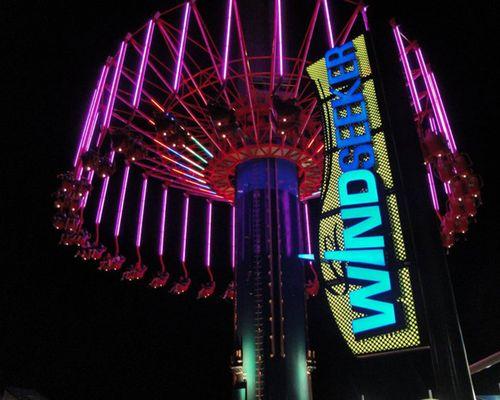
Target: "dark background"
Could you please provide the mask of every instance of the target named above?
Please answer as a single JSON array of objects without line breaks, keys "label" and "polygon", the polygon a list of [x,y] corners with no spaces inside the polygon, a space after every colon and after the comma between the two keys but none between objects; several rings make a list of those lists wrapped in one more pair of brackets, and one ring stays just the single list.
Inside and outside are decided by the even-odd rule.
[{"label": "dark background", "polygon": [[[227,399],[231,389],[229,362],[232,346],[232,309],[230,304],[214,299],[207,302],[197,302],[192,294],[182,298],[171,297],[165,290],[153,291],[141,285],[126,285],[114,276],[97,272],[94,268],[73,259],[70,251],[57,247],[58,237],[51,227],[52,203],[50,195],[57,186],[56,175],[70,165],[78,131],[99,67],[126,32],[137,28],[157,9],[166,9],[172,1],[137,2],[131,5],[94,1],[83,2],[42,1],[24,2],[5,1],[1,3],[3,55],[1,63],[2,91],[2,188],[1,197],[2,257],[0,281],[0,384],[36,388],[53,400],[78,399],[150,399],[171,398],[174,394],[189,399]],[[498,182],[497,97],[498,74],[495,62],[498,56],[496,29],[498,14],[495,2],[439,2],[426,0],[417,2],[397,1],[372,2],[373,23],[384,25],[394,15],[410,36],[418,38],[432,64],[440,84],[459,147],[470,155],[484,181],[484,204],[466,240],[450,252],[449,262],[469,360],[473,362],[499,350],[499,211],[496,186]],[[319,357],[315,386],[316,398],[332,398],[335,393],[346,399],[358,393],[358,376],[344,367],[345,354],[332,326],[324,322],[325,305],[321,297],[309,302],[310,337]],[[413,362],[387,357],[388,372],[392,363],[398,361],[408,369],[408,376],[421,376],[421,381],[412,383],[420,390],[429,384],[426,356],[418,355]],[[499,375],[498,368],[474,378],[480,392],[494,392]],[[384,56],[395,57],[393,40],[389,34],[377,40]],[[206,18],[212,23],[221,24],[223,17],[214,12]],[[296,1],[292,12],[300,16],[303,10]],[[310,1],[302,1],[302,8],[309,13]],[[395,386],[409,384],[402,379]]]}]

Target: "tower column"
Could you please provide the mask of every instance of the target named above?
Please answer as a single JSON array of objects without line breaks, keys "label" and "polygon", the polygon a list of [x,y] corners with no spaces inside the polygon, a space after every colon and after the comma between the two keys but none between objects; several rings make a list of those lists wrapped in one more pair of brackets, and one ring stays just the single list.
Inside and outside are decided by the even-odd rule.
[{"label": "tower column", "polygon": [[241,351],[239,363],[242,373],[238,375],[240,382],[236,385],[240,394],[245,389],[247,400],[278,400],[282,399],[309,400],[307,365],[306,317],[304,287],[304,269],[297,256],[303,249],[303,242],[298,193],[298,177],[296,165],[290,161],[279,159],[255,159],[238,165],[236,177],[237,262],[236,271],[236,337]]}]

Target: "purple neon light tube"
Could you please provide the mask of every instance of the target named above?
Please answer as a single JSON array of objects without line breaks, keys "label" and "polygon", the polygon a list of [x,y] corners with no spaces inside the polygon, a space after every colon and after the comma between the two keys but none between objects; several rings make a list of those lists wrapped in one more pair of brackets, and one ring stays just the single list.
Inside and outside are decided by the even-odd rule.
[{"label": "purple neon light tube", "polygon": [[105,85],[109,71],[109,66],[106,64],[103,70],[103,75],[98,88],[96,98],[94,104],[94,108],[92,111],[93,114],[90,125],[87,128],[86,136],[87,136],[84,146],[84,150],[87,151],[89,148],[93,138],[97,121],[100,113],[99,110],[104,91]]},{"label": "purple neon light tube", "polygon": [[[102,217],[104,206],[105,201],[107,194],[108,187],[110,178],[109,176],[106,176],[103,182],[98,207],[95,220],[96,224],[100,224]],[[113,163],[115,153],[116,152],[112,151],[109,158],[110,162]]]},{"label": "purple neon light tube", "polygon": [[324,15],[325,15],[326,24],[328,36],[330,48],[334,48],[335,44],[333,32],[333,28],[332,21],[330,15],[329,9],[328,0],[323,0]]},{"label": "purple neon light tube", "polygon": [[307,250],[310,255],[312,252],[311,240],[310,229],[309,209],[307,202],[304,202],[304,209],[306,228]]},{"label": "purple neon light tube", "polygon": [[82,149],[88,141],[89,132],[93,133],[94,132],[89,130],[90,126],[96,127],[94,123],[92,126],[92,123],[95,119],[95,115],[98,111],[98,107],[100,103],[102,96],[108,72],[109,72],[109,65],[104,65],[100,75],[96,90],[94,92],[89,110],[87,114],[86,121],[81,136],[77,152],[74,161],[74,166],[76,166],[78,162],[78,158]]},{"label": "purple neon light tube", "polygon": [[125,168],[123,178],[120,196],[118,210],[115,223],[115,227],[114,236],[118,237],[120,233],[121,221],[122,217],[125,198],[127,187],[130,168],[129,164]]},{"label": "purple neon light tube", "polygon": [[94,117],[90,125],[88,133],[86,142],[83,149],[84,151],[88,151],[88,150],[90,147],[94,134],[98,118],[99,118],[99,112],[98,112],[96,113],[95,113]]},{"label": "purple neon light tube", "polygon": [[[82,200],[82,206],[80,206],[84,209],[86,207],[89,195],[90,195],[90,192],[87,192]],[[94,175],[94,171],[92,170],[91,170],[88,175],[87,179],[91,185]],[[79,179],[81,178],[81,174],[78,178]]]},{"label": "purple neon light tube", "polygon": [[181,262],[185,263],[186,259],[187,236],[188,223],[189,213],[189,204],[190,200],[189,195],[185,197],[184,207],[183,228],[182,234],[181,253]]},{"label": "purple neon light tube", "polygon": [[222,75],[222,79],[225,80],[227,76],[228,61],[229,53],[230,38],[232,18],[232,9],[233,5],[232,4],[233,0],[228,0],[228,5],[226,25],[226,33],[224,47],[224,61]]},{"label": "purple neon light tube", "polygon": [[368,6],[364,6],[362,10],[362,16],[365,28],[366,31],[370,31],[368,16],[367,14]]},{"label": "purple neon light tube", "polygon": [[136,83],[135,90],[133,98],[132,103],[133,108],[138,108],[141,96],[145,73],[146,72],[149,55],[150,48],[155,24],[153,20],[150,20],[148,24],[141,61]]},{"label": "purple neon light tube", "polygon": [[82,130],[78,147],[75,156],[73,165],[76,167],[79,158],[80,152],[83,146],[86,141],[86,136],[87,128],[90,122],[92,110],[93,110],[95,101],[97,94],[97,89],[95,89],[93,93],[92,99],[90,103],[83,129]]},{"label": "purple neon light tube", "polygon": [[136,238],[136,247],[140,247],[141,245],[142,235],[143,221],[145,206],[146,197],[147,193],[148,180],[145,176],[143,179],[141,194],[141,199],[138,220]]},{"label": "purple neon light tube", "polygon": [[163,255],[164,249],[165,226],[166,220],[167,203],[168,197],[168,189],[166,186],[163,191],[162,204],[162,210],[160,224],[159,240],[158,247],[158,253],[161,257]]},{"label": "purple neon light tube", "polygon": [[283,76],[284,69],[283,66],[283,49],[282,26],[282,7],[281,0],[277,0],[276,6],[277,10],[277,18],[278,40],[278,50],[279,64],[278,62],[279,68],[279,72],[280,76]]},{"label": "purple neon light tube", "polygon": [[116,62],[113,78],[107,105],[105,112],[103,124],[103,128],[105,129],[109,128],[116,98],[116,96],[123,67],[123,65],[128,45],[127,42],[123,41],[120,46],[120,49],[118,54],[118,58]]},{"label": "purple neon light tube", "polygon": [[430,189],[433,206],[435,210],[435,211],[439,211],[439,204],[435,187],[434,176],[433,178],[432,170],[429,164],[427,166],[427,176]]},{"label": "purple neon light tube", "polygon": [[174,78],[173,89],[175,91],[177,91],[179,87],[180,81],[181,68],[183,61],[185,49],[190,13],[191,8],[190,3],[186,3],[183,20],[183,24],[180,41],[179,47],[178,56]]},{"label": "purple neon light tube", "polygon": [[440,129],[444,134],[448,142],[452,152],[456,152],[456,147],[447,116],[433,74],[428,69],[421,49],[419,48],[415,51],[419,65],[419,66],[423,74],[427,90],[431,101],[435,116],[436,116],[438,125]]},{"label": "purple neon light tube", "polygon": [[232,207],[232,223],[231,230],[232,228],[231,235],[231,266],[234,271],[236,264],[236,212],[234,204]]},{"label": "purple neon light tube", "polygon": [[399,26],[396,25],[393,29],[394,34],[403,67],[405,73],[406,79],[410,92],[413,102],[414,107],[418,113],[422,111],[422,110],[416,86],[413,78],[411,69],[400,32]]},{"label": "purple neon light tube", "polygon": [[205,266],[210,269],[211,263],[211,252],[212,230],[212,202],[209,201],[207,207],[207,224],[206,241],[205,262]]},{"label": "purple neon light tube", "polygon": [[438,103],[442,111],[443,116],[444,118],[444,122],[448,136],[448,140],[449,140],[452,152],[456,152],[456,150],[457,150],[455,141],[454,136],[451,129],[446,111],[443,104],[441,95],[438,87],[436,81],[435,77],[433,73],[430,73],[431,83],[434,89],[435,95],[436,93]]}]

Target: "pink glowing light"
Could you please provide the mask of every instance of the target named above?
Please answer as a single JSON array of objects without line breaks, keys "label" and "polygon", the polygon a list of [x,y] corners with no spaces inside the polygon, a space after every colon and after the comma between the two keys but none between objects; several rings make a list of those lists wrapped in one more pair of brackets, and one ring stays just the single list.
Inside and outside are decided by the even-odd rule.
[{"label": "pink glowing light", "polygon": [[436,82],[435,76],[432,72],[430,75],[431,81],[432,84],[437,98],[438,103],[442,111],[443,116],[444,118],[444,122],[448,136],[448,140],[449,140],[452,152],[456,152],[457,150],[455,141],[453,133],[451,129],[447,114],[445,110],[440,92]]},{"label": "pink glowing light", "polygon": [[307,250],[310,255],[312,252],[311,240],[310,227],[309,210],[308,203],[304,201],[304,210],[305,218],[306,230]]},{"label": "pink glowing light", "polygon": [[136,247],[140,247],[141,245],[142,235],[143,221],[145,205],[147,190],[148,181],[147,177],[144,177],[143,180],[141,194],[141,198],[139,214],[137,227],[136,242]]},{"label": "pink glowing light", "polygon": [[115,223],[115,227],[114,236],[117,237],[119,236],[123,211],[124,204],[127,187],[130,168],[129,164],[124,168],[124,172],[121,189],[118,209]]},{"label": "pink glowing light", "polygon": [[229,54],[230,36],[231,32],[232,16],[232,6],[233,8],[232,0],[228,0],[228,5],[226,25],[226,32],[224,48],[224,59],[222,75],[222,79],[225,80],[227,76],[228,60]]},{"label": "pink glowing light", "polygon": [[328,0],[323,0],[323,6],[326,23],[327,30],[330,48],[334,48],[335,44],[333,32],[333,28],[332,21],[330,16]]},{"label": "pink glowing light", "polygon": [[440,130],[445,136],[448,142],[451,151],[456,153],[456,147],[455,143],[447,115],[442,102],[441,96],[437,87],[434,76],[428,69],[421,49],[419,48],[415,51],[419,65],[422,72],[427,90],[437,121],[438,126]]},{"label": "pink glowing light", "polygon": [[232,214],[231,235],[231,266],[234,271],[236,264],[236,210],[234,204],[232,207]]},{"label": "pink glowing light", "polygon": [[82,151],[88,149],[87,144],[91,142],[97,119],[98,115],[99,105],[101,101],[107,77],[109,70],[109,66],[106,64],[103,68],[100,75],[96,90],[94,92],[91,103],[84,126],[77,151],[74,161],[74,166],[76,166],[78,162],[79,157]]},{"label": "pink glowing light", "polygon": [[450,195],[451,193],[451,188],[449,182],[444,182],[444,188],[447,195]]},{"label": "pink glowing light", "polygon": [[187,237],[188,224],[189,214],[189,206],[190,200],[189,196],[185,196],[184,209],[183,223],[182,232],[181,253],[181,262],[185,263],[186,259]]},{"label": "pink glowing light", "polygon": [[399,26],[395,25],[393,29],[394,34],[403,67],[405,74],[406,80],[409,88],[413,103],[414,107],[419,114],[422,110],[416,86],[413,77],[411,69],[409,62],[403,42]]},{"label": "pink glowing light", "polygon": [[430,117],[429,118],[429,123],[431,127],[431,129],[435,134],[436,130],[437,132],[436,125],[434,118]]},{"label": "pink glowing light", "polygon": [[[102,217],[104,206],[105,201],[106,199],[107,193],[110,177],[106,176],[103,182],[97,211],[96,216],[95,222],[96,224],[100,224]],[[112,151],[109,158],[111,163],[113,163],[115,153],[116,152]]]},{"label": "pink glowing light", "polygon": [[432,201],[434,209],[438,212],[439,210],[439,204],[437,194],[436,192],[434,179],[430,165],[427,165],[427,176],[431,194]]},{"label": "pink glowing light", "polygon": [[283,76],[284,69],[283,64],[283,51],[282,18],[282,7],[281,0],[276,0],[276,16],[277,20],[278,40],[278,56],[279,76]]},{"label": "pink glowing light", "polygon": [[82,130],[79,143],[76,154],[75,155],[74,164],[72,164],[76,167],[82,147],[86,141],[86,136],[87,128],[90,122],[91,118],[92,111],[93,109],[97,94],[97,88],[93,93],[92,99],[90,103],[83,129]]},{"label": "pink glowing light", "polygon": [[112,115],[114,107],[116,96],[123,67],[123,65],[128,45],[127,42],[123,41],[120,46],[120,49],[118,54],[118,58],[116,62],[112,83],[105,112],[103,123],[103,127],[105,130],[109,128]]},{"label": "pink glowing light", "polygon": [[177,61],[175,73],[174,77],[173,90],[177,92],[180,82],[181,68],[183,61],[186,43],[187,34],[191,7],[189,1],[185,6],[184,16],[183,20],[183,24],[180,41]]},{"label": "pink glowing light", "polygon": [[139,106],[144,80],[145,72],[146,72],[149,55],[154,29],[155,24],[153,20],[149,20],[148,26],[145,40],[144,45],[139,71],[137,78],[132,104],[133,108],[137,108]]},{"label": "pink glowing light", "polygon": [[99,117],[99,112],[95,113],[94,117],[89,127],[86,143],[84,144],[83,151],[87,152],[90,147],[94,134],[97,121]]},{"label": "pink glowing light", "polygon": [[362,10],[362,16],[365,28],[366,31],[370,31],[368,16],[367,14],[368,6],[364,6]]},{"label": "pink glowing light", "polygon": [[[83,210],[84,208],[85,210],[90,193],[91,192],[87,192],[82,200],[81,206]],[[87,180],[91,185],[94,177],[94,171],[92,170],[88,173]],[[81,176],[78,178],[79,179]]]},{"label": "pink glowing light", "polygon": [[207,224],[206,241],[205,262],[205,266],[210,269],[211,263],[211,252],[212,230],[212,203],[210,200],[207,205]]},{"label": "pink glowing light", "polygon": [[160,224],[160,230],[158,248],[158,253],[161,257],[163,255],[164,249],[165,226],[166,220],[167,203],[168,199],[168,189],[166,186],[163,191],[162,204],[162,210]]}]

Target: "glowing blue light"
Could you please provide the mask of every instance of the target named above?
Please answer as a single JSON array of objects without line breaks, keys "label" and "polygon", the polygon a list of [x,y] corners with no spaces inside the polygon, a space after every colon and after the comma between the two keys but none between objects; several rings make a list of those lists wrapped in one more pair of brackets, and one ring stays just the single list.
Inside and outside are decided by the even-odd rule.
[{"label": "glowing blue light", "polygon": [[[362,204],[366,204],[378,202],[378,196],[375,178],[373,173],[369,170],[359,169],[361,170],[354,170],[344,173],[339,179],[338,184],[338,188],[341,206],[346,206]],[[364,187],[353,192],[350,184],[355,182],[364,183]]]},{"label": "glowing blue light", "polygon": [[351,266],[347,266],[347,278],[354,280],[369,281],[374,283],[351,292],[349,295],[350,301],[354,309],[363,310],[363,313],[367,311],[374,314],[356,319],[352,322],[353,333],[357,334],[385,327],[396,323],[396,318],[394,305],[390,303],[372,299],[371,297],[391,291],[390,277],[388,271],[357,267]]},{"label": "glowing blue light", "polygon": [[344,229],[344,245],[346,249],[375,248],[383,248],[385,244],[384,241],[384,237],[380,235],[374,236],[360,236],[377,227],[381,226],[381,221],[380,208],[377,206],[365,206],[367,207],[347,208],[343,208],[341,211],[341,216],[344,221],[351,219],[363,219],[355,224]]},{"label": "glowing blue light", "polygon": [[365,249],[361,250],[349,250],[327,251],[324,252],[324,258],[326,261],[349,262],[367,264],[375,265],[380,266],[384,266],[385,264],[384,252],[383,249]]}]

